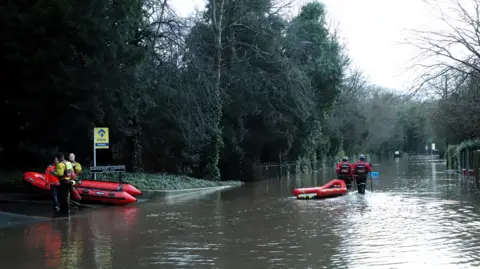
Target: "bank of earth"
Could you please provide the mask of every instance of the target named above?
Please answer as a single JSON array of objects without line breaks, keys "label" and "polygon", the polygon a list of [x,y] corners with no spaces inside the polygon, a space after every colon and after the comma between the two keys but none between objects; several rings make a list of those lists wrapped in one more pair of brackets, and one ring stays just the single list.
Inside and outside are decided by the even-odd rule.
[{"label": "bank of earth", "polygon": [[[132,173],[123,173],[122,178],[124,182],[132,184],[137,188],[143,191],[154,190],[161,190],[165,191],[212,187],[229,186],[238,186],[243,183],[240,181],[212,181],[184,176],[165,174]],[[0,190],[5,191],[19,191],[25,189],[25,186],[23,180],[23,172],[2,172],[0,175]],[[105,175],[106,174],[97,175],[97,180],[101,180],[118,181],[118,178]]]}]

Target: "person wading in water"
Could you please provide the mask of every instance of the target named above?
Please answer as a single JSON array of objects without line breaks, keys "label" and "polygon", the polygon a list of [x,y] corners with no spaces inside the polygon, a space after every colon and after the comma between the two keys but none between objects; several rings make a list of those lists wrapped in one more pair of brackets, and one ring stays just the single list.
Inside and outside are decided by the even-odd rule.
[{"label": "person wading in water", "polygon": [[342,179],[345,183],[348,191],[350,191],[351,187],[353,171],[353,166],[349,162],[347,157],[343,157],[342,160],[336,167],[337,179]]},{"label": "person wading in water", "polygon": [[368,173],[372,171],[372,167],[369,163],[365,161],[365,157],[362,153],[359,157],[359,161],[356,162],[353,166],[353,172],[356,178],[357,189],[359,194],[365,194],[366,186],[366,184]]}]

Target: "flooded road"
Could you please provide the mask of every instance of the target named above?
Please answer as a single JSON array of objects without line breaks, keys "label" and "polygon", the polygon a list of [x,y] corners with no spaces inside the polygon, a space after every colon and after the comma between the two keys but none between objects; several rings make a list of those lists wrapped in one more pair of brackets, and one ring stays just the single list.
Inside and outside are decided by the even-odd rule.
[{"label": "flooded road", "polygon": [[33,269],[40,268],[78,269],[143,268],[209,268],[410,268],[478,268],[480,264],[480,187],[475,181],[444,173],[445,164],[422,160],[397,159],[383,162],[373,168],[381,174],[373,185],[373,190],[362,196],[352,193],[347,196],[325,200],[297,200],[291,198],[292,188],[322,185],[333,177],[333,171],[321,170],[313,174],[263,181],[233,189],[191,198],[179,197],[160,203],[151,202],[133,206],[92,210],[68,218],[17,227],[0,229],[0,260],[3,268]]}]

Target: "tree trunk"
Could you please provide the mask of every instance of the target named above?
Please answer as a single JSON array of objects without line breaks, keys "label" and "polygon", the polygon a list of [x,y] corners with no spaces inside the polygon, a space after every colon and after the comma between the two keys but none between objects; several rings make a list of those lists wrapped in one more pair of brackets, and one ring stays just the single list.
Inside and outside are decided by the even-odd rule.
[{"label": "tree trunk", "polygon": [[225,0],[209,0],[212,7],[211,16],[214,33],[214,41],[216,53],[215,58],[215,85],[213,91],[213,109],[212,113],[214,124],[212,142],[212,150],[207,166],[206,176],[214,180],[220,180],[220,171],[218,165],[220,156],[220,152],[223,146],[223,139],[221,121],[222,117],[223,103],[221,93],[222,55],[222,33],[224,8]]}]

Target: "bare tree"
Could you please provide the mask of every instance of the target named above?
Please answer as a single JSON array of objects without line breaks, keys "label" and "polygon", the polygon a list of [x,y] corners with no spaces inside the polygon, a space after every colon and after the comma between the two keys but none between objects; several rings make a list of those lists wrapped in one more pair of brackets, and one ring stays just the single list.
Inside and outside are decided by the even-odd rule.
[{"label": "bare tree", "polygon": [[442,27],[436,29],[420,30],[410,30],[412,37],[404,43],[414,46],[419,50],[419,54],[414,57],[412,69],[420,70],[421,74],[415,80],[412,90],[416,92],[432,86],[435,81],[446,76],[454,77],[459,74],[468,75],[473,72],[480,72],[480,0],[463,1],[459,0],[451,0],[444,2],[437,0],[428,1],[424,0],[427,3],[437,12],[439,21],[442,22]]}]

